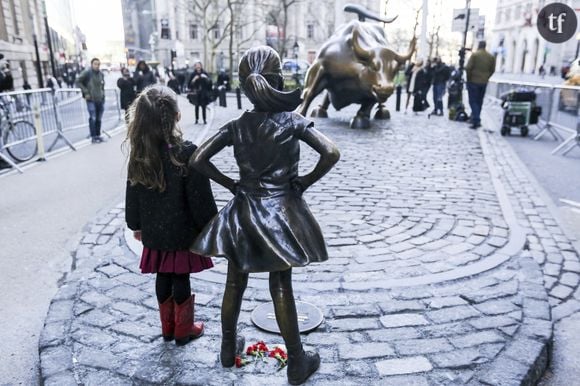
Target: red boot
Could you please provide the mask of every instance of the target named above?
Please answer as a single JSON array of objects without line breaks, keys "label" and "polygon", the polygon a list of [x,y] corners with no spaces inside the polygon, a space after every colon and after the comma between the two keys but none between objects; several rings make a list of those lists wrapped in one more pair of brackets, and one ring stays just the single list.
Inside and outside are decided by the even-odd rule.
[{"label": "red boot", "polygon": [[194,322],[194,293],[191,297],[181,304],[175,303],[175,329],[174,334],[176,345],[181,346],[186,344],[192,340],[198,338],[204,334],[204,327],[203,322]]},{"label": "red boot", "polygon": [[159,304],[160,315],[162,330],[162,336],[165,341],[170,341],[174,339],[175,322],[174,305],[174,300],[172,296],[164,302]]}]

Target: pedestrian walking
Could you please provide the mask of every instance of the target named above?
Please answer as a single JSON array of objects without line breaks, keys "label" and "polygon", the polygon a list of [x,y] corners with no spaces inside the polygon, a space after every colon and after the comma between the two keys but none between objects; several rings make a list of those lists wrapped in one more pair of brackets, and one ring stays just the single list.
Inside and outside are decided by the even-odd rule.
[{"label": "pedestrian walking", "polygon": [[1,70],[2,74],[1,80],[0,83],[0,92],[7,92],[14,91],[14,81],[9,64],[6,64],[4,68]]},{"label": "pedestrian walking", "polygon": [[[313,262],[321,262],[328,259],[325,243],[319,226],[302,197],[303,192],[327,173],[339,159],[339,151],[329,139],[313,128],[313,123],[293,111],[301,102],[300,91],[282,92],[283,80],[279,55],[272,48],[264,46],[249,49],[242,57],[239,67],[240,85],[254,106],[253,111],[248,111],[224,126],[197,150],[189,163],[236,195],[206,227],[193,244],[192,251],[202,254],[227,257],[228,261],[227,281],[222,304],[222,339],[220,357],[223,367],[234,366],[236,351],[243,343],[236,331],[243,296],[250,272],[269,272],[269,285],[277,321],[288,352],[287,378],[291,385],[301,384],[319,368],[320,358],[316,352],[305,352],[301,342],[296,309],[292,288],[292,267],[301,267]],[[233,146],[240,173],[240,181],[235,181],[223,174],[208,160],[227,146]],[[304,141],[321,155],[313,171],[304,176],[298,176],[300,141]]]},{"label": "pedestrian walking", "polygon": [[190,92],[188,95],[189,102],[195,105],[195,123],[198,124],[199,120],[199,110],[201,107],[203,123],[207,124],[206,115],[206,106],[211,102],[212,82],[209,76],[203,69],[201,62],[196,62],[194,66],[194,70],[191,75],[189,83]]},{"label": "pedestrian walking", "polygon": [[136,97],[136,93],[135,89],[136,87],[135,80],[131,76],[130,71],[125,67],[121,69],[121,73],[122,77],[117,80],[117,86],[120,90],[120,106],[125,112],[125,119],[128,124],[129,118],[129,107]]},{"label": "pedestrian walking", "polygon": [[143,243],[143,250],[140,262],[141,273],[156,273],[155,291],[158,302],[163,337],[166,342],[175,339],[176,345],[184,345],[202,335],[204,331],[204,322],[194,322],[194,303],[195,295],[191,293],[190,275],[213,267],[212,259],[192,253],[188,249],[199,232],[217,212],[216,206],[208,178],[188,167],[187,162],[197,147],[190,142],[184,141],[177,124],[181,116],[178,106],[176,94],[169,88],[158,85],[144,89],[133,103],[126,141],[130,147],[126,196],[126,221],[135,238]]},{"label": "pedestrian walking", "polygon": [[445,94],[446,84],[450,77],[450,71],[449,67],[442,62],[440,58],[434,58],[432,62],[432,74],[433,94],[433,98],[434,108],[431,115],[440,116],[444,116],[443,109],[443,98]]},{"label": "pedestrian walking", "polygon": [[486,41],[480,41],[476,52],[471,55],[466,66],[467,88],[469,101],[471,112],[470,122],[471,124],[470,128],[475,129],[481,126],[480,116],[483,104],[486,89],[489,79],[493,74],[495,70],[495,57],[486,51]]},{"label": "pedestrian walking", "polygon": [[426,98],[428,90],[430,86],[430,81],[429,72],[423,64],[423,60],[419,60],[416,64],[412,72],[411,82],[410,87],[413,93],[413,104],[412,109],[414,113],[425,111],[429,106]]},{"label": "pedestrian walking", "polygon": [[86,101],[87,107],[89,114],[89,126],[91,139],[92,143],[99,143],[104,141],[101,135],[101,130],[102,116],[104,112],[105,95],[104,86],[105,83],[103,74],[100,70],[100,60],[94,57],[91,61],[91,67],[83,71],[76,79],[75,85],[81,89],[83,97]]},{"label": "pedestrian walking", "polygon": [[137,94],[139,93],[148,86],[152,85],[158,82],[155,73],[150,68],[144,60],[138,62],[137,67],[134,72],[133,77],[135,81]]}]

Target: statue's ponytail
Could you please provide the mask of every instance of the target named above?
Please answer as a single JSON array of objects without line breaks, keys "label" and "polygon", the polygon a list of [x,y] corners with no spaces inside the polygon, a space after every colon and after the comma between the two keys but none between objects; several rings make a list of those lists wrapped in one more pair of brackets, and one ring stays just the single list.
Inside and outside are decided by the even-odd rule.
[{"label": "statue's ponytail", "polygon": [[279,91],[283,86],[283,80],[281,72],[280,60],[278,54],[271,47],[264,46],[249,49],[241,59],[239,69],[240,83],[245,94],[258,111],[269,111],[273,112],[292,111],[296,109],[301,103],[300,90],[298,89],[288,92]]}]

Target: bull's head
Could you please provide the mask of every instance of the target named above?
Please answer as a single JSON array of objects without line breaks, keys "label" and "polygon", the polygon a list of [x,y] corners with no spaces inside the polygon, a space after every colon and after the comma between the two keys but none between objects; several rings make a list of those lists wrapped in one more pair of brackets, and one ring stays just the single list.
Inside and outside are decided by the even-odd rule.
[{"label": "bull's head", "polygon": [[372,37],[364,36],[357,27],[352,30],[352,46],[353,52],[358,61],[367,67],[368,71],[366,71],[360,76],[367,79],[361,79],[367,84],[371,85],[373,94],[379,103],[384,103],[394,91],[393,79],[399,69],[406,61],[410,59],[415,49],[416,41],[415,36],[411,41],[407,55],[401,55],[385,47],[380,45],[373,47],[367,43],[367,40],[373,40]]}]

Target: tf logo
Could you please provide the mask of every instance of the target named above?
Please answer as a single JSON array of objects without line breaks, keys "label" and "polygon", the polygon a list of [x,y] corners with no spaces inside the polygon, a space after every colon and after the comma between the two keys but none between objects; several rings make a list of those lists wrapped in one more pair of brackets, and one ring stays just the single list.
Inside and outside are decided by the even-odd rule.
[{"label": "tf logo", "polygon": [[537,27],[541,36],[548,41],[554,43],[562,43],[570,39],[576,32],[578,21],[574,10],[565,4],[561,3],[551,3],[542,8],[538,14],[537,23]]}]

